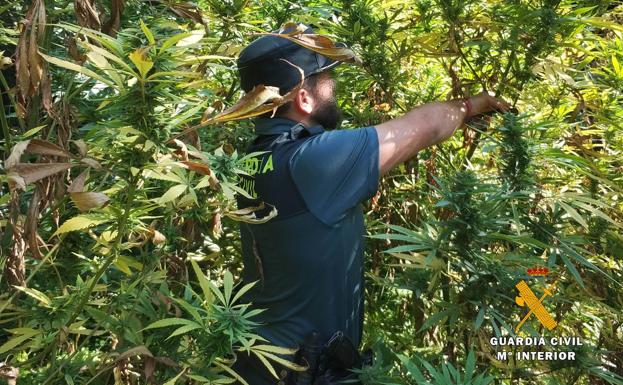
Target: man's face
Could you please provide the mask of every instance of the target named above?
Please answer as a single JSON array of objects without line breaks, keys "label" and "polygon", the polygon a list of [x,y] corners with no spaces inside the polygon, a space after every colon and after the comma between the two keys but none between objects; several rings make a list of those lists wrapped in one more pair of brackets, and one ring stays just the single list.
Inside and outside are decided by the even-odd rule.
[{"label": "man's face", "polygon": [[318,100],[318,104],[314,109],[310,115],[311,119],[318,124],[322,125],[325,129],[330,130],[336,129],[341,124],[342,118],[342,114],[337,105],[335,97],[335,81],[329,72],[320,74],[320,78],[314,90],[312,91],[314,95]]}]

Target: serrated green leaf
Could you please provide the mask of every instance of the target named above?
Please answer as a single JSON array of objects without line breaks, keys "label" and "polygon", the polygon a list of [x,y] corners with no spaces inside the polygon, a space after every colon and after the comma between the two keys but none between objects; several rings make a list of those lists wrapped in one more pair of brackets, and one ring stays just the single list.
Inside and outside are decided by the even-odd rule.
[{"label": "serrated green leaf", "polygon": [[[0,354],[3,354],[19,346],[27,340],[32,338],[37,335],[41,333],[40,331],[33,329],[29,329],[31,330],[26,330],[18,335],[11,338],[0,347]],[[27,329],[26,327],[21,329]]]},{"label": "serrated green leaf", "polygon": [[582,279],[578,271],[571,261],[563,254],[559,254],[564,263],[568,270],[573,276],[580,286],[584,288],[585,287]]},{"label": "serrated green leaf", "polygon": [[180,33],[173,36],[164,41],[159,51],[159,53],[161,53],[169,48],[175,44],[179,41],[193,35],[190,33],[186,32],[184,33]]},{"label": "serrated green leaf", "polygon": [[294,354],[296,353],[298,349],[296,348],[288,348],[271,345],[254,345],[253,348],[254,349],[277,354],[288,355]]},{"label": "serrated green leaf", "polygon": [[250,283],[245,285],[237,291],[233,298],[232,303],[235,303],[258,282],[256,281]]},{"label": "serrated green leaf", "polygon": [[162,196],[158,199],[158,203],[160,204],[164,204],[174,200],[180,196],[186,190],[188,186],[183,184],[179,184],[181,185],[176,185],[168,189],[163,196]]},{"label": "serrated green leaf", "polygon": [[106,79],[92,70],[86,68],[68,61],[67,61],[43,54],[44,53],[38,52],[46,61],[63,68],[78,72],[91,78],[97,80],[114,88],[115,88],[115,83],[110,80]]},{"label": "serrated green leaf", "polygon": [[577,210],[565,203],[559,200],[558,204],[566,211],[568,215],[585,228],[588,229],[588,223],[582,217],[578,212]]},{"label": "serrated green leaf", "polygon": [[225,304],[228,305],[230,304],[231,297],[233,289],[233,277],[231,273],[227,270],[224,273],[224,290]]},{"label": "serrated green leaf", "polygon": [[144,330],[171,326],[182,325],[196,325],[196,323],[191,320],[184,319],[180,318],[168,318],[160,320],[159,320],[152,323],[143,329]]},{"label": "serrated green leaf", "polygon": [[51,300],[43,293],[38,290],[31,288],[20,286],[13,286],[17,289],[25,293],[31,297],[35,299],[45,306],[50,308],[51,304]]},{"label": "serrated green leaf", "polygon": [[155,45],[155,39],[153,34],[145,24],[141,18],[140,23],[140,27],[143,32],[147,38],[149,43],[153,45],[154,43]]},{"label": "serrated green leaf", "polygon": [[174,385],[181,376],[186,372],[186,368],[183,370],[178,374],[174,377],[169,380],[162,385]]},{"label": "serrated green leaf", "polygon": [[427,329],[435,324],[437,324],[441,321],[447,317],[452,313],[452,309],[447,309],[429,316],[418,331],[419,332],[420,332]]},{"label": "serrated green leaf", "polygon": [[210,283],[208,278],[204,275],[197,263],[197,262],[191,259],[191,264],[203,293],[204,297],[203,299],[206,305],[206,310],[211,311],[211,306],[213,302],[213,295],[210,287]]},{"label": "serrated green leaf", "polygon": [[101,224],[109,221],[108,219],[104,219],[98,216],[82,215],[71,218],[64,222],[56,231],[53,236],[73,231],[83,230],[93,226]]},{"label": "serrated green leaf", "polygon": [[411,376],[415,379],[418,385],[430,385],[430,382],[425,379],[422,372],[417,367],[410,359],[403,355],[399,353],[398,357]]},{"label": "serrated green leaf", "polygon": [[194,320],[199,323],[203,323],[202,318],[198,311],[191,305],[187,302],[181,299],[175,298],[174,299],[175,303],[176,302],[183,308],[192,316],[193,316]]},{"label": "serrated green leaf", "polygon": [[214,364],[222,369],[232,376],[242,384],[245,385],[249,385],[242,377],[231,368],[228,366],[222,363],[221,363],[218,359],[213,361]]},{"label": "serrated green leaf", "polygon": [[137,76],[138,74],[133,70],[131,66],[126,63],[123,59],[108,50],[89,43],[85,41],[80,41],[80,45],[87,49],[97,53],[114,62],[123,67],[123,70],[120,70],[121,72],[131,76]]},{"label": "serrated green leaf", "polygon": [[484,320],[485,312],[485,307],[483,306],[482,305],[477,315],[475,322],[475,330],[478,330],[481,326]]},{"label": "serrated green leaf", "polygon": [[191,321],[193,323],[191,324],[185,325],[178,328],[167,337],[167,340],[173,337],[190,332],[190,331],[203,328],[203,326],[195,322]]},{"label": "serrated green leaf", "polygon": [[466,360],[465,373],[465,377],[464,381],[467,385],[468,384],[470,383],[474,373],[476,361],[474,353],[474,351],[470,349],[468,356]]}]

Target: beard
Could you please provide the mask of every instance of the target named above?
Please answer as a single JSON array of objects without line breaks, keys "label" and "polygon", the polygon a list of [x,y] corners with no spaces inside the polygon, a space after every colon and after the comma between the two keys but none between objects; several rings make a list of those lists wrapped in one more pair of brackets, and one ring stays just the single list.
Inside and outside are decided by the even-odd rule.
[{"label": "beard", "polygon": [[339,127],[342,121],[343,117],[341,112],[337,105],[336,100],[333,98],[324,101],[310,114],[310,118],[318,124],[322,125],[325,129],[329,130],[333,130]]}]

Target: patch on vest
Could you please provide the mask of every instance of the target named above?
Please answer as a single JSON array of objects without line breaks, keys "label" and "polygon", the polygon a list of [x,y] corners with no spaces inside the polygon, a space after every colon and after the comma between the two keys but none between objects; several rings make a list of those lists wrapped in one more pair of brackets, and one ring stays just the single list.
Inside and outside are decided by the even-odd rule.
[{"label": "patch on vest", "polygon": [[243,175],[241,182],[241,186],[252,198],[257,198],[257,193],[255,189],[255,180],[254,175],[259,174],[263,174],[274,171],[273,160],[272,154],[264,154],[256,156],[250,157],[245,160],[244,167],[244,171],[249,175]]}]

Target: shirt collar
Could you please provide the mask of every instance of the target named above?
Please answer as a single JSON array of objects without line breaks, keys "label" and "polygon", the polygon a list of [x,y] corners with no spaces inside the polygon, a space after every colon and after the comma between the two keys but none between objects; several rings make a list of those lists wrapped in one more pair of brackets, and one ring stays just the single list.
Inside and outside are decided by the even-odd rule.
[{"label": "shirt collar", "polygon": [[301,123],[287,118],[254,118],[256,136],[257,135],[275,135],[290,131],[291,128],[300,123],[310,135],[314,135],[323,132],[324,128],[320,125],[308,127]]}]

